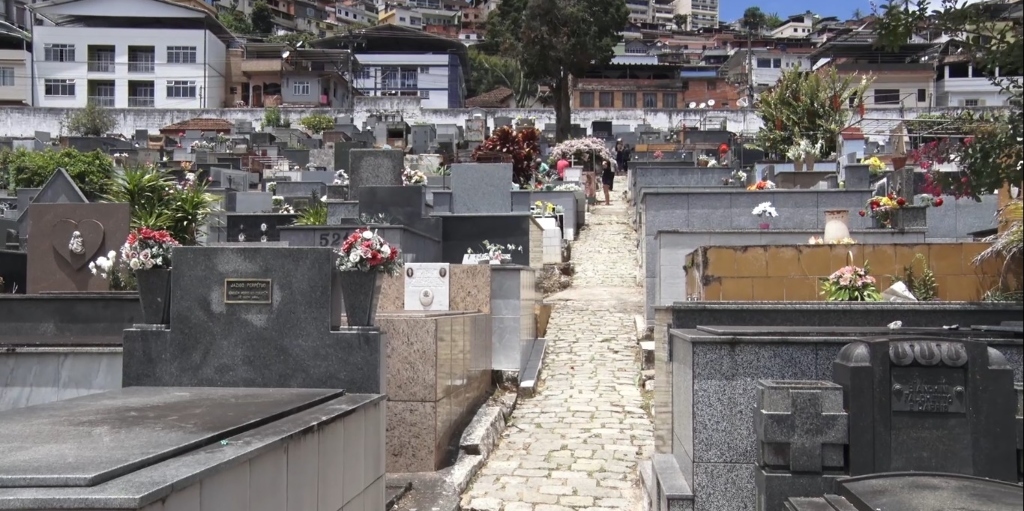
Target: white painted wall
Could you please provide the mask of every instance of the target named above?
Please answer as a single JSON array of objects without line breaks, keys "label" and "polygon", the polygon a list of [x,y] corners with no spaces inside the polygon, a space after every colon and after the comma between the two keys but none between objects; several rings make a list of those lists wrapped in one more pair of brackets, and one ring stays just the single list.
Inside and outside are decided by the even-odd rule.
[{"label": "white painted wall", "polygon": [[[554,110],[548,109],[436,109],[421,108],[418,98],[370,97],[357,97],[355,110],[299,108],[282,108],[282,116],[295,122],[312,113],[321,113],[338,116],[352,116],[355,123],[360,126],[371,115],[382,113],[394,113],[402,116],[407,123],[453,124],[464,125],[467,120],[477,114],[488,120],[488,124],[493,130],[495,117],[525,118],[534,117],[538,125],[553,124],[555,120]],[[614,124],[635,127],[643,123],[662,130],[680,125],[699,126],[703,122],[717,127],[723,120],[728,131],[753,134],[763,125],[753,110],[714,111],[682,109],[668,110],[618,109],[614,110],[584,109],[572,111],[572,122],[590,128],[592,121],[608,121]],[[230,121],[249,121],[258,126],[262,124],[264,109],[116,109],[112,111],[119,124],[116,131],[130,135],[137,129],[146,129],[154,132],[167,125],[198,117],[221,118]],[[31,136],[35,130],[59,134],[68,111],[63,108],[36,108],[0,107],[0,136]],[[898,109],[881,109],[869,112],[873,119],[898,121],[902,117]],[[906,108],[903,113],[906,119],[912,119],[923,113],[944,113],[946,108]]]},{"label": "white painted wall", "polygon": [[[36,105],[42,107],[74,108],[86,106],[88,93],[88,80],[114,80],[116,85],[115,108],[128,108],[128,80],[153,81],[155,89],[155,108],[198,108],[222,106],[225,86],[226,50],[224,43],[205,30],[108,28],[35,26],[33,41],[33,64],[35,68]],[[153,73],[128,73],[128,46],[151,46],[155,48],[155,64]],[[89,45],[115,45],[114,73],[88,71]],[[76,84],[74,97],[47,97],[44,93],[45,79],[74,79]],[[75,62],[44,62],[46,44],[75,44]],[[196,81],[197,98],[166,98],[166,85],[168,80],[181,80]],[[167,46],[195,46],[197,55],[195,64],[167,64]]]},{"label": "white painted wall", "polygon": [[[777,83],[783,72],[798,66],[804,70],[811,70],[811,65],[806,55],[796,55],[778,52],[762,52],[760,53],[755,51],[753,58],[754,83],[757,85],[764,85],[771,86]],[[765,64],[765,60],[770,61],[771,67],[760,67]]]},{"label": "white painted wall", "polygon": [[355,79],[355,87],[368,96],[380,96],[381,91],[372,89],[380,89],[384,86],[382,68],[387,67],[417,68],[417,89],[422,100],[422,108],[448,108],[449,78],[448,62],[449,58],[447,54],[358,54],[357,58],[364,72]]},{"label": "white painted wall", "polygon": [[[864,100],[865,107],[871,109],[927,108],[929,106],[935,106],[935,82],[931,79],[914,80],[911,78],[903,77],[896,79],[888,79],[883,75],[877,75],[866,92]],[[899,103],[893,104],[876,103],[876,92],[880,90],[899,90]],[[918,89],[924,89],[924,98],[918,96]],[[884,99],[889,96],[882,95],[879,99]]]},{"label": "white painted wall", "polygon": [[0,102],[19,102],[30,103],[30,74],[26,62],[29,57],[28,53],[22,50],[0,50],[0,97]]}]

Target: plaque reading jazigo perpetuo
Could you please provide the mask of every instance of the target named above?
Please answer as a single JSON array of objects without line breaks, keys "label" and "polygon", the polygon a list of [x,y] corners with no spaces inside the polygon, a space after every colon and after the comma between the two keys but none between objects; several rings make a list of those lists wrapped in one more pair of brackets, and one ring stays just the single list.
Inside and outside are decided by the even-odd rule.
[{"label": "plaque reading jazigo perpetuo", "polygon": [[272,283],[271,279],[248,279],[230,278],[224,280],[224,303],[229,304],[272,304]]}]

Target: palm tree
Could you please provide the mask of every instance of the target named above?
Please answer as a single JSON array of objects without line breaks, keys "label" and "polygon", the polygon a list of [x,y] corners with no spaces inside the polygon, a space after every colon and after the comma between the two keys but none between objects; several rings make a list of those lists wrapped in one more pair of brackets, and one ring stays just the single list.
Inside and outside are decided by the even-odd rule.
[{"label": "palm tree", "polygon": [[854,20],[859,20],[863,18],[864,16],[863,11],[859,8],[855,8],[852,14],[853,21]]},{"label": "palm tree", "polygon": [[770,29],[774,30],[783,24],[784,20],[780,17],[778,13],[772,13],[765,15],[765,26]]}]

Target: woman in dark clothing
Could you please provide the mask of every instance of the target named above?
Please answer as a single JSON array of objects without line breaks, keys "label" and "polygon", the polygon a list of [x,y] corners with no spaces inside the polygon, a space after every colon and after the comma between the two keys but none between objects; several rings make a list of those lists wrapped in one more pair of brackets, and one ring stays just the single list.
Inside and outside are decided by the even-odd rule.
[{"label": "woman in dark clothing", "polygon": [[601,176],[603,187],[605,202],[606,205],[610,205],[610,192],[612,191],[615,175],[610,162],[606,160],[602,162],[602,172]]},{"label": "woman in dark clothing", "polygon": [[616,161],[619,172],[626,174],[628,171],[628,162],[630,158],[631,152],[628,145],[623,144],[622,140],[618,139],[616,146]]}]

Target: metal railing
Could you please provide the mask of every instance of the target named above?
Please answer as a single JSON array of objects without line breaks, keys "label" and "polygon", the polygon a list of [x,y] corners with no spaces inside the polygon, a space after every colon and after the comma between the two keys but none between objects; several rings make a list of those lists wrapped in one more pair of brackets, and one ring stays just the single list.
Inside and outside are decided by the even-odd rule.
[{"label": "metal railing", "polygon": [[111,108],[115,106],[115,98],[112,96],[88,96],[88,102],[97,106],[103,107],[107,107]]},{"label": "metal railing", "polygon": [[154,61],[138,60],[134,61],[130,60],[128,63],[128,72],[133,73],[155,73],[155,65]]},{"label": "metal railing", "polygon": [[129,96],[128,101],[128,107],[155,107],[155,102],[154,97],[150,97],[138,96],[135,97]]},{"label": "metal railing", "polygon": [[88,72],[94,72],[111,73],[115,72],[115,63],[111,60],[90,60],[88,63]]}]

